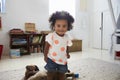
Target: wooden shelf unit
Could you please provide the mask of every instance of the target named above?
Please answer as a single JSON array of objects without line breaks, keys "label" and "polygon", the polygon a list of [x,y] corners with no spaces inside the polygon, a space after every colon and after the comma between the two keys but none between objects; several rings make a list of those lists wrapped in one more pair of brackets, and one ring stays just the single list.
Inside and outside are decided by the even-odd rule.
[{"label": "wooden shelf unit", "polygon": [[[31,50],[32,52],[31,48],[36,49],[37,47],[37,51],[35,51],[36,52],[40,51],[38,52],[43,52],[43,47],[42,43],[44,42],[43,39],[42,35],[43,36],[45,35],[41,34],[10,34],[10,49],[20,49],[20,51],[23,51],[21,49],[25,49],[25,53],[20,52],[20,55],[25,55],[29,54],[34,53],[34,52],[34,49],[32,53]],[[34,38],[34,42],[33,40]]]}]

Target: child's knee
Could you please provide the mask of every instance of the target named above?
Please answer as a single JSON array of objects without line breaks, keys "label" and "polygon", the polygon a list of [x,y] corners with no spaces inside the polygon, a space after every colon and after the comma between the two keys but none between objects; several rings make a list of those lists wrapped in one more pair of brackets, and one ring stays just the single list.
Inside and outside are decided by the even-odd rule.
[{"label": "child's knee", "polygon": [[61,73],[59,72],[58,74],[59,80],[65,80],[65,73]]},{"label": "child's knee", "polygon": [[55,72],[47,72],[47,80],[55,80],[56,76],[57,73]]}]

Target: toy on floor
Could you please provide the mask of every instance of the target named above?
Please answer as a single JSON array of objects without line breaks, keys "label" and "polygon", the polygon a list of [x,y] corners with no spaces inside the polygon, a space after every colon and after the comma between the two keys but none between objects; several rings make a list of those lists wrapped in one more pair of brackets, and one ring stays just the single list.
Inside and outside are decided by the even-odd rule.
[{"label": "toy on floor", "polygon": [[[24,80],[47,80],[47,72],[45,71],[40,71],[38,67],[35,65],[27,65],[26,68]],[[70,72],[70,71],[69,69],[67,73],[65,73],[65,80],[74,80],[75,78],[75,74]],[[55,76],[54,80],[60,80],[58,78],[59,72],[55,72]]]},{"label": "toy on floor", "polygon": [[38,65],[27,65],[26,68],[24,80],[47,80],[47,73],[44,71],[40,71],[38,67],[36,66]]},{"label": "toy on floor", "polygon": [[75,80],[75,75],[72,71],[71,73],[69,69],[67,73],[65,73],[65,80]]},{"label": "toy on floor", "polygon": [[30,80],[47,80],[47,72],[45,71],[40,71],[38,72],[34,75],[27,79]]},{"label": "toy on floor", "polygon": [[[28,80],[47,80],[47,72],[45,71],[38,71],[35,75],[31,76]],[[75,80],[75,78],[74,73],[68,72],[66,73],[65,74],[65,80]],[[59,72],[55,72],[54,76],[55,74],[55,76],[53,80],[59,80],[58,74],[59,76]]]},{"label": "toy on floor", "polygon": [[26,80],[30,77],[36,74],[39,70],[39,68],[35,65],[27,65],[26,68],[24,80]]}]

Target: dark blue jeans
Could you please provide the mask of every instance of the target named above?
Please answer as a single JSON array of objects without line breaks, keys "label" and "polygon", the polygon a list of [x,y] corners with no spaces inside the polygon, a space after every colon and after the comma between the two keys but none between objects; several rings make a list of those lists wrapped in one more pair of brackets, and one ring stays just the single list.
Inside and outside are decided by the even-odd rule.
[{"label": "dark blue jeans", "polygon": [[57,72],[55,71],[62,73],[66,73],[68,71],[68,67],[67,64],[65,65],[58,64],[54,62],[49,58],[48,57],[47,64],[45,65],[45,69],[49,72]]}]

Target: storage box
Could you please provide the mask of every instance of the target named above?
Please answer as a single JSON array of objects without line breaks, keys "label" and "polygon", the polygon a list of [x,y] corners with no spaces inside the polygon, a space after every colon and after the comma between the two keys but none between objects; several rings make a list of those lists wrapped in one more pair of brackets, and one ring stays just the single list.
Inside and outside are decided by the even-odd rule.
[{"label": "storage box", "polygon": [[70,52],[82,51],[82,40],[80,40],[74,39],[73,41],[72,39],[73,44],[70,48],[69,46],[69,52]]},{"label": "storage box", "polygon": [[11,49],[10,52],[10,57],[12,58],[16,58],[20,57],[20,49]]},{"label": "storage box", "polygon": [[25,31],[28,32],[36,32],[35,25],[35,23],[25,23]]}]

